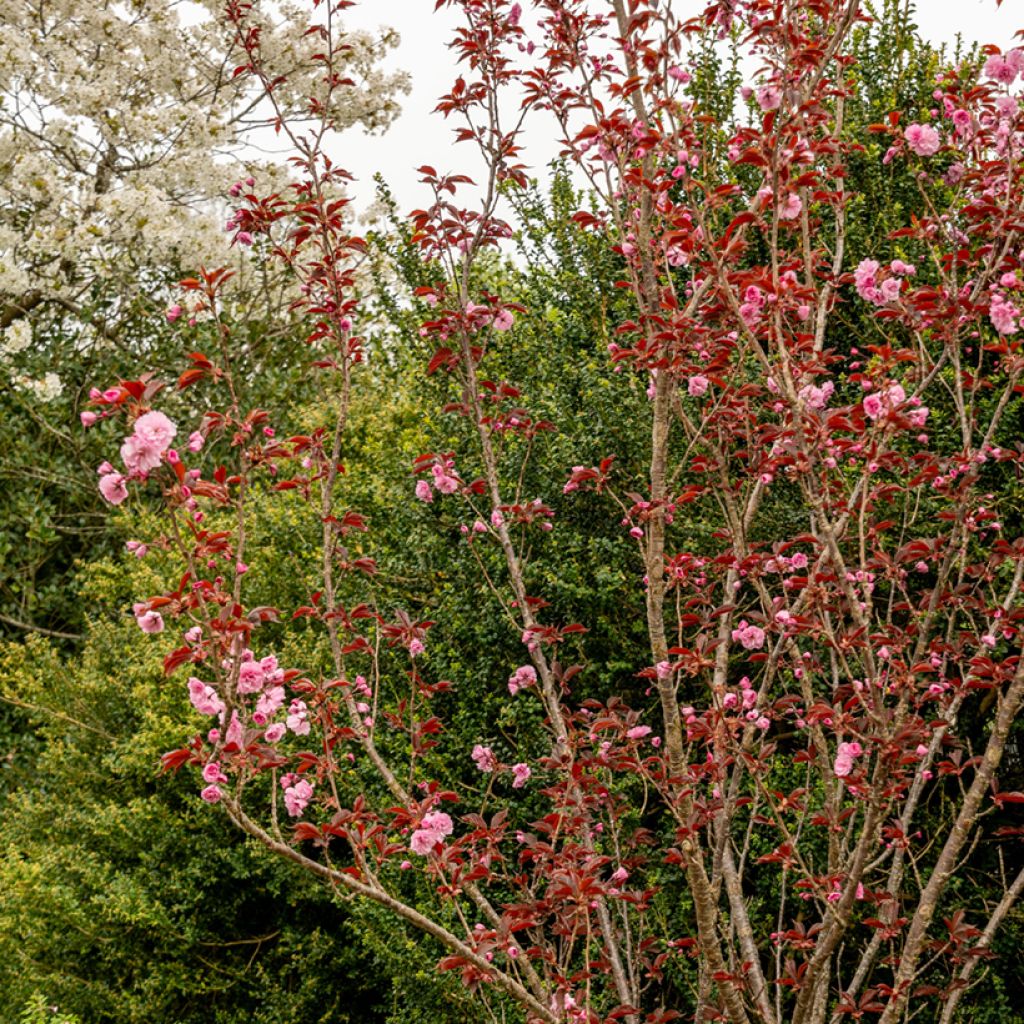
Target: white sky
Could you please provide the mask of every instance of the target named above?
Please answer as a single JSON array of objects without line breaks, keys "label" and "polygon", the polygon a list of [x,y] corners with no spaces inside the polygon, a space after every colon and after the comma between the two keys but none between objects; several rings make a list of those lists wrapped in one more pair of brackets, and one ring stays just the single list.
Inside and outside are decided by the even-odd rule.
[{"label": "white sky", "polygon": [[[434,13],[434,0],[363,0],[344,14],[346,23],[353,28],[374,29],[385,24],[400,31],[403,42],[392,58],[393,66],[410,72],[413,91],[402,99],[403,114],[384,137],[369,137],[354,128],[345,134],[335,152],[336,160],[358,178],[353,188],[360,209],[374,199],[373,174],[379,170],[394,190],[402,214],[429,201],[429,192],[419,183],[415,168],[428,163],[440,171],[464,171],[471,160],[470,143],[455,148],[451,134],[452,124],[432,112],[439,96],[449,91],[457,73],[452,53],[445,47],[459,18],[449,7]],[[1013,43],[1015,32],[1024,27],[1024,3],[1020,0],[1007,0],[998,9],[995,0],[918,0],[917,21],[926,40],[951,43],[959,33],[966,42],[991,42],[1005,48]],[[531,174],[544,178],[544,164],[558,153],[539,118],[535,119],[536,127],[526,137]],[[703,8],[700,0],[675,0],[681,14]],[[528,14],[523,26],[530,27]]]}]

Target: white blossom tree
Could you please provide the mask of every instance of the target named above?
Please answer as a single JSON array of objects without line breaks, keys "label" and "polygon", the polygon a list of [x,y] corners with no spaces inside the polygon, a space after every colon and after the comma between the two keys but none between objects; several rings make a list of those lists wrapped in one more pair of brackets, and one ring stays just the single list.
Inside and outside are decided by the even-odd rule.
[{"label": "white blossom tree", "polygon": [[[306,99],[325,87],[317,76],[315,55],[324,41],[295,28],[303,23],[286,3],[252,4],[265,61],[282,75],[276,111],[259,102],[246,76],[234,75],[241,51],[220,17],[220,0],[124,0],[82,3],[77,0],[0,0],[0,331],[45,306],[90,322],[103,334],[115,333],[125,297],[147,293],[181,254],[223,265],[231,236],[224,232],[225,208],[216,202],[239,176],[282,174],[282,169],[256,147],[272,138],[267,119],[307,109]],[[336,127],[384,130],[398,112],[396,95],[407,88],[406,75],[382,70],[381,61],[398,40],[392,31],[353,32],[345,40],[344,85],[329,92]],[[3,347],[18,348],[27,335],[23,324]]]}]

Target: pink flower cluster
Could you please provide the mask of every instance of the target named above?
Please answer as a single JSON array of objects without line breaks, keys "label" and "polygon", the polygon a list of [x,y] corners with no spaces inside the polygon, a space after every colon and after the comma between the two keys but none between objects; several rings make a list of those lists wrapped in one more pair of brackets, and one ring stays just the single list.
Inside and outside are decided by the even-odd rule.
[{"label": "pink flower cluster", "polygon": [[195,677],[191,677],[188,682],[189,697],[192,704],[201,715],[221,715],[225,710],[225,704],[211,685],[207,684]]},{"label": "pink flower cluster", "polygon": [[[431,465],[431,471],[433,478],[433,486],[441,495],[449,495],[455,493],[459,488],[460,482],[455,472],[454,459],[443,459]],[[416,483],[415,492],[417,499],[426,502],[430,502],[434,499],[430,481],[422,479]]]},{"label": "pink flower cluster", "polygon": [[941,142],[938,130],[930,125],[914,123],[909,125],[904,132],[904,137],[911,150],[918,155],[924,157],[932,156],[939,150]]},{"label": "pink flower cluster", "polygon": [[516,669],[514,673],[508,678],[508,688],[511,695],[516,695],[520,689],[525,689],[537,683],[537,674],[535,669],[530,665],[523,665]]},{"label": "pink flower cluster", "polygon": [[865,414],[872,420],[877,420],[885,414],[897,410],[906,400],[906,394],[901,385],[895,383],[889,385],[885,390],[873,393],[865,397],[863,404]]},{"label": "pink flower cluster", "polygon": [[472,750],[472,758],[478,770],[484,773],[492,773],[498,768],[498,761],[492,749],[478,744]]},{"label": "pink flower cluster", "polygon": [[817,411],[824,409],[828,404],[835,391],[835,384],[831,381],[826,381],[821,385],[808,384],[802,387],[798,393],[799,398],[806,408]]},{"label": "pink flower cluster", "polygon": [[1012,84],[1024,68],[1024,52],[1020,49],[1013,49],[1002,55],[996,54],[989,57],[984,64],[983,71],[986,76],[1000,83],[1008,86]]},{"label": "pink flower cluster", "polygon": [[144,633],[155,634],[162,632],[165,626],[162,616],[157,612],[149,608],[148,604],[143,602],[133,605],[133,613],[140,628]]},{"label": "pink flower cluster", "polygon": [[989,315],[992,325],[1000,335],[1010,335],[1015,333],[1019,330],[1018,320],[1021,311],[1000,292],[996,291],[992,295],[990,302]]},{"label": "pink flower cluster", "polygon": [[126,478],[145,479],[148,473],[159,467],[176,433],[176,427],[164,413],[151,411],[137,418],[133,427],[133,432],[121,445],[121,456],[128,471],[128,476],[117,472],[109,462],[104,462],[99,468],[100,479],[99,490],[106,501],[117,506],[127,498]]},{"label": "pink flower cluster", "polygon": [[238,671],[237,692],[242,695],[262,692],[265,686],[279,684],[284,678],[283,670],[279,666],[275,655],[270,655],[260,660],[256,660],[255,656],[251,650],[246,650],[242,653]]},{"label": "pink flower cluster", "polygon": [[857,742],[844,743],[839,744],[833,768],[835,775],[840,778],[845,778],[852,773],[855,759],[863,753],[863,747]]},{"label": "pink flower cluster", "polygon": [[299,777],[293,773],[288,773],[281,778],[281,785],[284,791],[284,801],[288,814],[293,817],[297,817],[302,814],[312,798],[314,790],[313,784],[304,778]]},{"label": "pink flower cluster", "polygon": [[764,630],[755,625],[749,623],[745,620],[741,620],[731,634],[732,640],[738,643],[746,650],[757,650],[764,646],[766,636]]},{"label": "pink flower cluster", "polygon": [[427,856],[453,832],[453,823],[451,817],[443,812],[435,811],[427,814],[422,818],[419,828],[413,832],[410,841],[410,849],[415,853],[421,856]]},{"label": "pink flower cluster", "polygon": [[917,272],[915,267],[900,260],[894,260],[889,268],[891,274],[879,282],[878,275],[881,268],[877,260],[864,259],[858,266],[854,273],[854,280],[857,291],[861,298],[878,306],[897,301],[901,292],[903,283],[902,277],[912,275]]}]

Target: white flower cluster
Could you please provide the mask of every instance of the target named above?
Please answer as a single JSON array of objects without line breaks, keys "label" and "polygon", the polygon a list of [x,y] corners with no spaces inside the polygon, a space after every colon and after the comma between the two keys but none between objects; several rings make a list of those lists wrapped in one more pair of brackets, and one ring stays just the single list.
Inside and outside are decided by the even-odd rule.
[{"label": "white flower cluster", "polygon": [[[130,3],[92,4],[74,0],[0,0],[0,311],[33,293],[75,302],[99,291],[122,299],[151,285],[155,271],[189,271],[200,265],[237,265],[244,260],[223,230],[228,208],[222,199],[231,183],[251,172],[263,187],[285,180],[285,167],[248,158],[253,137],[266,113],[254,103],[253,84],[230,73],[242,60],[218,0],[181,4],[179,0],[134,0]],[[335,92],[332,113],[339,128],[359,124],[372,131],[388,125],[397,113],[396,95],[407,87],[405,76],[381,71],[380,63],[396,39],[352,33],[340,72],[357,84]],[[321,42],[304,34],[311,8],[255,3],[253,17],[261,26],[262,52],[272,72],[292,76],[275,98],[292,113],[324,88],[311,55]]]}]

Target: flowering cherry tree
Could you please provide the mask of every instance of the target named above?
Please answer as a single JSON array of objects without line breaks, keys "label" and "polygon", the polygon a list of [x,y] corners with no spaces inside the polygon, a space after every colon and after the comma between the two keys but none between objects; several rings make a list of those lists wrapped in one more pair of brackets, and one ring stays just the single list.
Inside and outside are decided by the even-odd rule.
[{"label": "flowering cherry tree", "polygon": [[[352,395],[373,365],[354,286],[366,244],[348,234],[331,186],[344,176],[322,149],[334,122],[327,104],[313,103],[318,126],[307,133],[281,122],[294,147],[295,184],[273,195],[241,188],[232,224],[296,278],[310,345],[333,395],[333,426],[284,438],[278,412],[238,407],[230,321],[220,302],[228,271],[205,271],[181,285],[219,330],[218,352],[193,354],[176,385],[203,395],[202,414],[187,426],[162,412],[162,385],[146,376],[92,392],[97,421],[124,417],[119,459],[100,466],[100,490],[115,504],[136,490],[163,494],[166,545],[181,555],[181,580],[133,608],[141,632],[175,636],[164,665],[191,705],[193,738],[164,763],[196,774],[198,793],[268,848],[348,894],[375,902],[431,936],[495,1020],[513,1003],[525,1021],[713,1021],[814,1024],[852,1019],[951,1021],[1024,886],[1024,872],[1005,862],[997,901],[971,904],[954,883],[965,860],[1024,795],[1000,784],[1000,767],[1024,693],[1019,640],[1024,537],[1001,517],[998,488],[1020,462],[1022,226],[1020,51],[987,49],[984,61],[941,71],[928,109],[897,111],[861,137],[844,120],[857,84],[850,37],[866,14],[858,0],[715,0],[688,22],[659,0],[439,0],[464,16],[454,46],[463,72],[439,107],[487,166],[478,203],[458,205],[469,177],[421,167],[432,201],[412,215],[412,238],[433,281],[412,297],[433,354],[424,372],[448,378],[451,414],[467,425],[459,450],[424,452],[410,468],[409,499],[438,504],[456,521],[523,653],[495,685],[542,710],[545,756],[508,763],[480,736],[468,766],[484,790],[438,775],[431,751],[445,739],[436,699],[454,685],[430,673],[431,623],[374,600],[375,560],[354,549],[373,517],[347,505],[344,469]],[[524,492],[525,467],[553,425],[530,413],[528,392],[492,372],[530,310],[491,289],[484,256],[513,235],[500,199],[526,182],[519,137],[525,116],[550,117],[595,199],[574,220],[617,252],[633,315],[613,325],[607,368],[643,381],[649,430],[649,473],[632,479],[614,459],[574,466],[544,494]],[[642,688],[600,702],[588,693],[587,671],[566,653],[586,648],[587,624],[554,620],[533,565],[559,565],[559,512],[586,490],[597,492],[636,554],[637,582],[622,604],[645,618],[647,647],[629,652]],[[252,519],[264,492],[307,501],[322,530],[320,583],[302,608],[247,604]],[[915,176],[920,212],[851,266],[849,164],[874,135]],[[727,38],[743,41],[752,74],[727,125],[707,116],[694,83],[700,53]],[[267,640],[299,617],[321,632],[328,656],[286,666]],[[226,14],[246,55],[238,70],[276,94],[247,5],[230,3]],[[339,3],[321,0],[311,25],[328,94],[337,80]],[[437,890],[436,913],[403,896],[405,872],[424,874]]]}]

